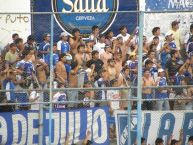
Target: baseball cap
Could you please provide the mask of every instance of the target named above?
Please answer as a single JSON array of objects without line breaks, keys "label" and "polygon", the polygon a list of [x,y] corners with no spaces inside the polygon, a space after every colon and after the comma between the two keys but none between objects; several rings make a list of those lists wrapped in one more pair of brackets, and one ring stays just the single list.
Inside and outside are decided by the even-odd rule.
[{"label": "baseball cap", "polygon": [[163,72],[164,72],[164,69],[160,68],[159,70],[158,68],[158,73]]},{"label": "baseball cap", "polygon": [[172,22],[171,25],[171,26],[175,26],[180,23],[180,22],[176,20]]},{"label": "baseball cap", "polygon": [[65,32],[62,32],[60,35],[60,37],[67,36],[69,35]]},{"label": "baseball cap", "polygon": [[44,33],[43,36],[43,38],[48,37],[50,37],[50,34],[48,33]]},{"label": "baseball cap", "polygon": [[168,31],[165,35],[165,37],[172,35],[173,35],[173,33],[169,31],[169,33]]},{"label": "baseball cap", "polygon": [[71,61],[72,60],[72,56],[70,54],[66,54],[66,59],[67,61]]}]

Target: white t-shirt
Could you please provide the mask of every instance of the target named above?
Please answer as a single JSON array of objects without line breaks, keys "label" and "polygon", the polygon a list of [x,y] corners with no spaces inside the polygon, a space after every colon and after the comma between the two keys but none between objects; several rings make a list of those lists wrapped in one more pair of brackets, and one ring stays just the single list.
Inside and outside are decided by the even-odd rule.
[{"label": "white t-shirt", "polygon": [[94,40],[95,43],[98,43],[98,40],[92,33],[89,37],[90,40]]},{"label": "white t-shirt", "polygon": [[[121,98],[120,97],[119,90],[108,90],[107,93],[107,99],[113,100],[117,100]],[[111,101],[111,108],[114,110],[120,109],[120,105],[119,101]]]},{"label": "white t-shirt", "polygon": [[125,42],[129,39],[130,35],[131,34],[126,33],[126,36],[121,35],[123,34],[119,34],[118,33],[117,38],[119,37],[122,37],[123,38],[123,42]]},{"label": "white t-shirt", "polygon": [[95,50],[99,52],[100,55],[102,53],[105,52],[104,50],[105,46],[105,43],[101,43],[99,42],[95,44],[93,48],[93,50]]}]

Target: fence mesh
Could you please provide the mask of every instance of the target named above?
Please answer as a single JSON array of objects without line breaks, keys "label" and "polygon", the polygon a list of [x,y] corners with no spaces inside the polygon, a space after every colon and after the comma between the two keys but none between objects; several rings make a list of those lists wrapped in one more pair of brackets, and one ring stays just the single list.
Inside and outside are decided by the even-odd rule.
[{"label": "fence mesh", "polygon": [[[20,110],[38,110],[39,114],[38,118],[41,119],[41,113],[50,109],[50,104],[52,113],[57,110],[67,110],[107,106],[109,106],[109,115],[113,117],[116,110],[132,110],[134,113],[137,109],[137,94],[138,60],[139,29],[136,19],[138,13],[136,12],[133,19],[125,21],[116,28],[121,32],[108,31],[108,33],[100,34],[97,27],[94,35],[88,39],[83,37],[89,36],[92,32],[90,27],[90,33],[82,35],[80,29],[76,29],[75,34],[71,36],[59,29],[56,21],[53,22],[53,29],[54,33],[53,44],[51,42],[51,14],[41,14],[21,15],[22,18],[17,17],[19,23],[31,21],[32,27],[30,36],[26,36],[19,31],[27,31],[27,28],[24,29],[18,28],[18,31],[10,29],[8,34],[12,40],[6,45],[2,47],[1,56],[1,71],[0,112],[14,112]],[[187,110],[192,111],[193,107],[193,82],[192,78],[193,70],[192,40],[189,34],[189,26],[193,21],[192,16],[192,12],[188,13],[178,12],[180,13],[146,13],[144,22],[143,51],[143,77],[141,78],[142,90],[142,110],[158,111],[181,110]],[[113,122],[108,129],[110,133],[111,144],[116,144],[117,139],[116,134],[115,122]],[[177,24],[182,30],[178,33],[172,34],[170,28],[173,20],[178,31]],[[134,12],[128,12],[128,14],[117,13],[127,20],[127,15]],[[133,25],[129,28],[125,27],[128,21],[133,21]],[[72,139],[69,134],[62,142]],[[10,14],[11,17],[16,17],[15,14]],[[165,19],[164,26],[161,18]],[[97,19],[98,23],[100,23],[101,19]],[[15,24],[12,20],[6,20]],[[53,63],[53,75],[51,70]],[[90,137],[90,131],[86,134]],[[40,29],[42,33],[37,33]]]}]

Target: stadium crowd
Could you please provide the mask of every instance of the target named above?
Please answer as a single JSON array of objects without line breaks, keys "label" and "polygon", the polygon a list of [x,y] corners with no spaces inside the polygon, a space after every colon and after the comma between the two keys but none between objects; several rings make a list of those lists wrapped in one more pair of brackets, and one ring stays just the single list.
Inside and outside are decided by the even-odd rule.
[{"label": "stadium crowd", "polygon": [[[39,101],[41,93],[32,89],[42,89],[49,88],[50,72],[50,59],[52,56],[54,73],[52,74],[54,78],[53,84],[53,88],[102,88],[97,91],[88,91],[83,90],[77,91],[60,91],[54,92],[53,99],[54,102],[83,100],[83,103],[75,104],[55,103],[54,108],[66,108],[92,107],[104,104],[102,103],[97,103],[91,100],[107,100],[128,99],[128,95],[136,97],[136,89],[108,90],[102,90],[105,87],[116,87],[137,86],[138,62],[138,43],[139,41],[137,28],[130,36],[125,26],[120,27],[120,33],[116,37],[111,30],[101,35],[98,26],[93,26],[91,35],[86,39],[82,37],[79,29],[75,28],[72,32],[72,37],[63,31],[59,37],[59,41],[53,44],[53,54],[50,58],[51,43],[50,45],[50,34],[47,33],[43,35],[43,39],[41,43],[37,43],[33,35],[28,36],[27,42],[23,42],[23,39],[16,33],[12,35],[13,41],[9,43],[1,53],[0,66],[1,89],[8,91],[1,93],[1,98],[5,97],[5,101],[23,103]],[[192,100],[167,101],[167,98],[184,98],[193,97],[193,66],[193,24],[190,25],[190,30],[186,36],[182,37],[179,28],[179,22],[173,21],[171,24],[171,29],[162,37],[160,27],[154,27],[152,30],[152,37],[148,38],[143,35],[143,76],[142,80],[143,91],[143,99],[147,99],[142,103],[142,109],[147,110],[172,110],[193,109],[193,105]],[[111,111],[118,109],[126,109],[128,106],[127,101],[108,101]],[[18,109],[25,110],[38,108],[25,104],[18,105]],[[44,90],[43,97],[43,101],[49,101],[49,93]],[[169,85],[181,86],[184,85],[190,85],[191,87],[181,88],[170,88]],[[161,86],[157,89],[147,88],[152,86]],[[150,99],[161,99],[155,102]],[[22,91],[22,89],[30,89],[30,91]],[[132,107],[135,108],[135,103],[132,103]]]}]

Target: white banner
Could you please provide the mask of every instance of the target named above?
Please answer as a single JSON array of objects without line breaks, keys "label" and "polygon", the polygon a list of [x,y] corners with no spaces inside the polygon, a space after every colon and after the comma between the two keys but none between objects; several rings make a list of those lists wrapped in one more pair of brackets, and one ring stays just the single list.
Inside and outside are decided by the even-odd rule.
[{"label": "white banner", "polygon": [[[179,140],[179,133],[182,128],[183,130],[183,145],[188,142],[188,138],[189,136],[193,136],[193,111],[185,111],[187,112],[181,111],[169,111],[171,112],[165,111],[153,111],[149,112],[142,112],[142,120],[141,124],[142,130],[141,128],[142,133],[142,137],[143,137],[147,140],[147,144],[154,145],[157,137],[164,139],[164,144],[166,144],[169,136],[173,134],[173,139],[175,139]],[[117,140],[117,145],[127,145],[128,141],[128,125],[127,127],[128,122],[128,118],[127,111],[120,111],[116,112],[116,118]],[[137,117],[136,113],[132,113],[131,118],[131,141],[132,145],[135,141],[137,136]]]},{"label": "white banner", "polygon": [[[1,49],[10,42],[12,42],[12,34],[14,33],[18,33],[20,37],[24,39],[25,42],[27,37],[27,36],[31,34],[31,15],[27,14],[0,14],[0,49]],[[15,13],[20,12],[30,12],[30,0],[1,0],[0,9],[0,13],[11,12]]]},{"label": "white banner", "polygon": [[182,12],[184,13],[151,13],[145,14],[144,19],[144,33],[148,38],[152,36],[152,29],[155,27],[160,27],[162,35],[165,36],[165,32],[166,34],[171,28],[171,22],[176,20],[179,21],[180,21],[179,28],[180,26],[180,31],[182,38],[183,39],[186,34],[190,32],[189,31],[190,26],[193,22],[193,13],[187,12],[188,13]]}]

